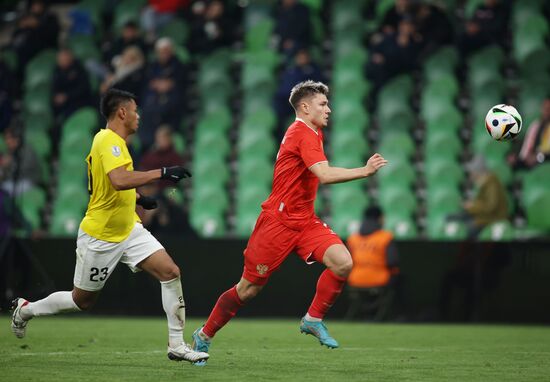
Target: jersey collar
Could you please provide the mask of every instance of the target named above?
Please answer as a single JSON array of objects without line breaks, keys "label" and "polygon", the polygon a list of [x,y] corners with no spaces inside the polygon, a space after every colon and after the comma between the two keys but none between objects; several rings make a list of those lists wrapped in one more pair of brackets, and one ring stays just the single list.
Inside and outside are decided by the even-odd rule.
[{"label": "jersey collar", "polygon": [[309,128],[316,134],[319,135],[317,131],[310,126],[302,119],[297,117],[296,120],[297,121],[301,122],[307,126]]}]

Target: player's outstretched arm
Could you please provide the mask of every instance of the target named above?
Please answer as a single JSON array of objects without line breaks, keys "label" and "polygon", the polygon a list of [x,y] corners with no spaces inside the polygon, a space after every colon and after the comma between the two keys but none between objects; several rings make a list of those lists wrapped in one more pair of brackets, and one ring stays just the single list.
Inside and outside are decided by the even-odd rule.
[{"label": "player's outstretched arm", "polygon": [[161,171],[160,169],[145,171],[128,171],[125,165],[112,170],[108,174],[109,178],[114,189],[118,191],[132,189],[152,182],[161,178]]},{"label": "player's outstretched arm", "polygon": [[319,179],[320,183],[325,184],[341,183],[370,176],[376,173],[379,169],[387,164],[387,161],[380,154],[376,153],[368,160],[365,166],[351,169],[336,167],[332,167],[326,162],[321,162],[314,165],[309,168]]},{"label": "player's outstretched arm", "polygon": [[118,191],[132,189],[152,182],[159,179],[165,179],[177,182],[184,178],[191,177],[191,173],[186,169],[180,166],[164,167],[160,169],[145,171],[128,171],[125,165],[111,170],[108,175],[114,189]]}]

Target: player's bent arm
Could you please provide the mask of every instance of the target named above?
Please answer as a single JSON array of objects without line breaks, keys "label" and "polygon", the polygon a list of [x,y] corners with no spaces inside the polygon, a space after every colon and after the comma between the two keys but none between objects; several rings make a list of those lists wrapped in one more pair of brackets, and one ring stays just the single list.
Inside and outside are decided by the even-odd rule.
[{"label": "player's bent arm", "polygon": [[114,189],[118,191],[132,189],[152,182],[161,178],[161,169],[157,169],[148,171],[128,171],[125,165],[111,170],[108,174],[109,178]]},{"label": "player's bent arm", "polygon": [[368,161],[366,165],[362,167],[350,169],[337,167],[332,167],[326,162],[320,162],[308,168],[319,178],[320,183],[325,184],[341,183],[370,176],[376,173],[378,169],[386,165],[387,161],[379,154],[374,154]]}]

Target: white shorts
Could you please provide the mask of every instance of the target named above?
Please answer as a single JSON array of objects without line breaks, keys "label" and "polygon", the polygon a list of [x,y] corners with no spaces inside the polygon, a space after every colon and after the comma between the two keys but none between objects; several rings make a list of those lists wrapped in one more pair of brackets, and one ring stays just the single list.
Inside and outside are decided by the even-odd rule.
[{"label": "white shorts", "polygon": [[76,256],[76,263],[73,283],[77,288],[89,291],[98,291],[103,288],[107,280],[119,262],[126,264],[134,273],[140,271],[137,265],[155,252],[164,248],[152,234],[139,223],[136,223],[127,239],[119,243],[106,242],[92,237],[81,230],[79,230],[77,241]]}]

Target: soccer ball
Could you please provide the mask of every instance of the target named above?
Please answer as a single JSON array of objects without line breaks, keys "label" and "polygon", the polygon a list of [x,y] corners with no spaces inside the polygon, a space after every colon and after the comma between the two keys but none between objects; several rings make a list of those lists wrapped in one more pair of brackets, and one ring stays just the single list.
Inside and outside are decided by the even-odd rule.
[{"label": "soccer ball", "polygon": [[514,139],[520,132],[522,127],[522,118],[516,108],[510,105],[502,104],[491,107],[485,118],[485,126],[489,134],[494,139],[498,141],[505,141]]}]

